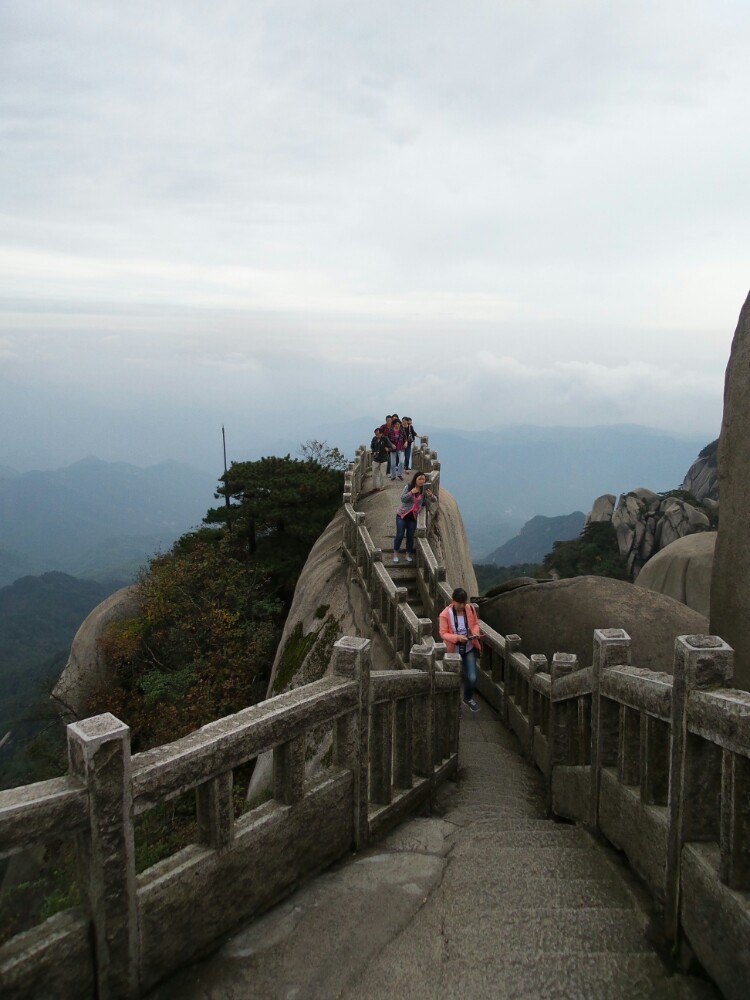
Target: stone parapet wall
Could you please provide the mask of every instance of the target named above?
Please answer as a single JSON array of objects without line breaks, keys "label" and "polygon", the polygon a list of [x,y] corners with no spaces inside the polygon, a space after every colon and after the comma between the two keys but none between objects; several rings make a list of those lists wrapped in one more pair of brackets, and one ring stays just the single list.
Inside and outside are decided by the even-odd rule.
[{"label": "stone parapet wall", "polygon": [[678,947],[685,942],[728,998],[745,998],[750,987],[750,837],[750,693],[732,688],[733,650],[715,636],[679,636],[675,642],[673,675],[631,666],[630,637],[620,628],[594,632],[593,666],[582,668],[571,654],[523,656],[518,635],[501,636],[482,623],[484,637],[478,688],[517,736],[525,752],[547,778],[551,813],[583,823],[622,851],[652,892],[666,937]]},{"label": "stone parapet wall", "polygon": [[[237,923],[268,908],[304,878],[379,835],[430,800],[438,783],[456,774],[460,699],[459,663],[442,648],[422,645],[411,648],[409,670],[371,671],[371,641],[347,636],[336,642],[331,675],[214,722],[173,743],[131,757],[129,728],[108,713],[68,726],[70,773],[64,778],[0,792],[0,857],[67,835],[78,839],[83,906],[59,914],[9,940],[0,950],[0,992],[4,999],[34,996],[120,998],[137,997],[167,975],[204,952]],[[159,805],[194,792],[198,841],[135,876],[134,820]],[[273,755],[272,799],[235,818],[233,795],[233,770],[269,750]],[[334,739],[330,765],[313,779],[305,780],[305,753],[309,731],[330,725]]]}]

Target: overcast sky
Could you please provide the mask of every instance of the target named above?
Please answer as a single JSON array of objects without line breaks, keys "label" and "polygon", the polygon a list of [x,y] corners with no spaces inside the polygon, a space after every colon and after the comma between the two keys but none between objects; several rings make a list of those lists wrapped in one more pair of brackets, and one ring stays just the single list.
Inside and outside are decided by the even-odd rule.
[{"label": "overcast sky", "polygon": [[750,5],[745,1],[571,2],[567,0],[226,2],[24,2],[0,4],[0,460],[22,466],[97,454],[112,459],[201,458],[223,419],[240,442],[310,434],[353,416],[412,411],[422,426],[487,427],[510,423],[575,424],[634,422],[710,437],[718,432],[724,371],[737,315],[750,285]]}]

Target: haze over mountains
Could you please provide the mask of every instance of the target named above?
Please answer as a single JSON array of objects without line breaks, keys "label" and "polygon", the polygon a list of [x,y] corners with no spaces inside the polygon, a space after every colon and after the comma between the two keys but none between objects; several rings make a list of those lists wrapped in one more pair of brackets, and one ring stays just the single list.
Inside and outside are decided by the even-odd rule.
[{"label": "haze over mountains", "polygon": [[144,468],[124,463],[109,463],[90,457],[61,469],[18,473],[7,470],[0,478],[0,587],[25,575],[56,571],[99,580],[127,580],[153,552],[169,546],[180,534],[199,522],[212,502],[216,480],[210,474],[171,461]]},{"label": "haze over mountains", "polygon": [[[414,410],[416,430],[427,433],[442,462],[442,482],[458,499],[475,559],[481,558],[511,538],[535,515],[555,516],[574,510],[588,511],[594,499],[601,493],[626,491],[639,484],[659,491],[677,486],[706,441],[630,424],[582,428],[519,426],[472,432],[423,426]],[[147,557],[199,522],[213,502],[218,469],[202,470],[169,460],[142,468],[132,464],[88,458],[61,469],[18,473],[0,463],[0,587],[26,574],[56,570],[100,580],[128,579]],[[361,441],[368,444],[376,420],[364,417],[345,425],[320,426],[299,437],[323,437],[349,455]],[[266,429],[260,428],[249,452],[229,456],[242,461],[271,453],[297,452],[299,441],[265,439]]]}]

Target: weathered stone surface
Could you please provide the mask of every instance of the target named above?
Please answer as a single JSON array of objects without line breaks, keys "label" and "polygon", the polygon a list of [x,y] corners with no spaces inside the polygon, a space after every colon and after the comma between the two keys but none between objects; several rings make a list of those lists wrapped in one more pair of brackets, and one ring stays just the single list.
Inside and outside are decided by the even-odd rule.
[{"label": "weathered stone surface", "polygon": [[539,581],[531,577],[517,577],[499,584],[491,588],[485,596],[492,597],[527,586],[535,586]]},{"label": "weathered stone surface", "polygon": [[502,635],[515,630],[521,635],[524,654],[543,653],[551,660],[554,653],[563,650],[575,653],[582,666],[591,665],[594,628],[622,628],[632,637],[633,665],[650,669],[671,672],[675,636],[682,634],[707,632],[708,623],[703,616],[671,598],[635,587],[627,582],[597,577],[578,577],[524,588],[481,602],[481,617]]},{"label": "weathered stone surface", "polygon": [[718,462],[717,458],[719,441],[717,439],[707,446],[689,469],[684,479],[682,488],[693,495],[698,500],[716,502],[720,499],[719,487]]},{"label": "weathered stone surface", "polygon": [[69,659],[52,693],[52,697],[59,703],[66,717],[81,718],[86,714],[86,704],[110,679],[108,669],[100,648],[99,642],[109,623],[128,619],[138,614],[137,588],[132,584],[115,592],[90,612],[78,630],[72,644]]},{"label": "weathered stone surface", "polygon": [[657,553],[643,568],[635,581],[636,585],[677,600],[705,616],[709,616],[712,571],[717,534],[709,531],[685,536],[677,539]]},{"label": "weathered stone surface", "polygon": [[707,531],[710,527],[710,521],[706,514],[685,501],[671,498],[660,505],[660,518],[656,528],[655,537],[655,549],[661,550],[679,538],[698,532]]},{"label": "weathered stone surface", "polygon": [[711,631],[725,639],[735,650],[735,683],[742,688],[750,688],[750,532],[747,527],[750,520],[750,294],[741,312],[726,373],[723,422],[719,441],[718,460],[721,501],[721,514],[714,562],[711,598]]},{"label": "weathered stone surface", "polygon": [[591,510],[587,516],[585,524],[611,521],[616,501],[615,495],[610,494],[606,494],[599,497],[595,500]]}]

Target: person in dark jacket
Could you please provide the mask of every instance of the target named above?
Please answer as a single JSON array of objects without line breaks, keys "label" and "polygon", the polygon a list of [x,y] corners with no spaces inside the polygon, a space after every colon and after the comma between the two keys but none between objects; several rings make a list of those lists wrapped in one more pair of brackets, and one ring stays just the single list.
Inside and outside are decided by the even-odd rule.
[{"label": "person in dark jacket", "polygon": [[411,471],[412,467],[411,463],[412,449],[414,442],[418,436],[412,424],[412,418],[404,416],[402,422],[403,428],[406,438],[406,445],[404,453],[404,471]]},{"label": "person in dark jacket", "polygon": [[373,489],[379,492],[383,490],[388,460],[393,449],[393,447],[389,440],[382,432],[382,428],[379,427],[374,429],[374,436],[371,442]]},{"label": "person in dark jacket", "polygon": [[[389,440],[392,427],[392,423],[393,419],[392,415],[386,415],[384,423],[380,426],[381,433]],[[387,459],[387,473],[390,477],[391,469],[391,452],[389,451]]]},{"label": "person in dark jacket", "polygon": [[418,472],[412,479],[409,485],[405,486],[401,496],[401,501],[396,516],[396,532],[394,542],[393,563],[399,563],[399,553],[404,536],[406,536],[406,562],[413,562],[414,548],[414,540],[419,512],[425,503],[431,504],[437,502],[437,497],[434,496],[431,485],[424,474]]},{"label": "person in dark jacket", "polygon": [[394,480],[398,479],[403,480],[403,474],[404,452],[406,445],[406,436],[402,426],[400,420],[394,419],[390,432],[388,436],[393,448],[393,453],[391,457],[390,470],[390,478]]}]

